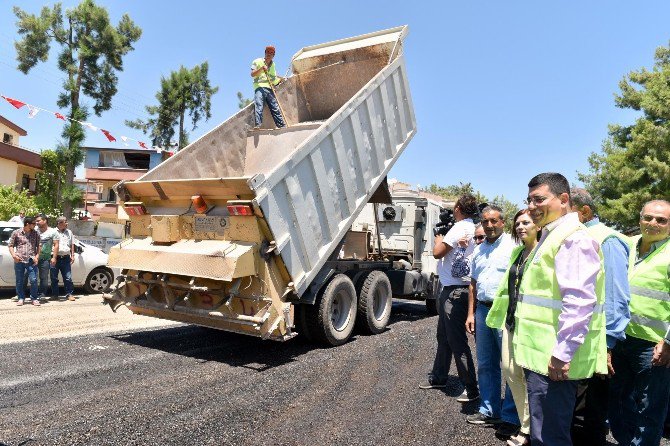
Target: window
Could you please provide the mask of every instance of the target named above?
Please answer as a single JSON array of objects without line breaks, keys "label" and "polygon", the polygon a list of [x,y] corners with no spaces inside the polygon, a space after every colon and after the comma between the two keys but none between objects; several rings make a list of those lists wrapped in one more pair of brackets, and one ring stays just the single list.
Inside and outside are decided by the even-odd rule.
[{"label": "window", "polygon": [[28,174],[23,174],[21,184],[21,190],[29,189],[30,185],[30,178]]},{"label": "window", "polygon": [[3,138],[3,143],[9,144],[13,144],[13,135],[6,133],[4,133]]},{"label": "window", "polygon": [[113,189],[111,188],[110,187],[109,192],[108,201],[111,202],[116,202],[116,195]]},{"label": "window", "polygon": [[149,170],[150,160],[150,155],[146,153],[126,153],[125,156],[126,162],[128,166],[134,169],[138,169]]},{"label": "window", "polygon": [[127,168],[134,169],[149,170],[150,160],[150,155],[146,153],[123,152],[101,151],[99,155],[99,167],[116,168]]}]

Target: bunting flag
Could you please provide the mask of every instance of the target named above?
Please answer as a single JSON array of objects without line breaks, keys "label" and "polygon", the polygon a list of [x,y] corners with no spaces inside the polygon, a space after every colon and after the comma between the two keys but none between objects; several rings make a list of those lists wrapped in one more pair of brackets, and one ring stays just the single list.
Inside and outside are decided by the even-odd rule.
[{"label": "bunting flag", "polygon": [[17,109],[19,109],[27,104],[18,100],[14,99],[4,96],[1,97],[4,98],[4,99]]},{"label": "bunting flag", "polygon": [[92,124],[88,122],[82,122],[81,124],[86,127],[93,131],[97,131],[99,129],[96,127]]},{"label": "bunting flag", "polygon": [[[33,118],[41,111],[52,114],[58,119],[65,121],[69,121],[76,122],[86,127],[90,130],[96,132],[100,130],[110,143],[118,140],[107,130],[101,129],[92,124],[92,123],[80,121],[64,115],[59,112],[52,111],[36,106],[2,95],[0,97],[6,100],[10,104],[17,109],[27,106],[29,111],[28,116],[29,118]],[[142,149],[151,150],[155,149],[158,153],[165,152],[168,156],[172,156],[174,154],[158,146],[150,147],[144,142],[125,136],[121,136],[124,146],[129,147],[128,141],[131,140],[136,141]]]},{"label": "bunting flag", "polygon": [[110,134],[107,130],[101,129],[100,130],[105,136],[108,140],[109,142],[113,142],[116,141],[116,138]]},{"label": "bunting flag", "polygon": [[33,106],[28,104],[29,112],[29,118],[33,118],[37,115],[40,110],[39,108]]}]

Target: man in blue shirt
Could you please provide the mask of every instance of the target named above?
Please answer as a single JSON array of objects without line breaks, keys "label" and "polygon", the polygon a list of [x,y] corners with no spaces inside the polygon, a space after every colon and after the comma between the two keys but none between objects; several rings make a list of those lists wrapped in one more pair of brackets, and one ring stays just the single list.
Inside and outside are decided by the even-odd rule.
[{"label": "man in blue shirt", "polygon": [[490,205],[482,210],[482,227],[486,235],[485,241],[477,246],[473,254],[469,292],[469,301],[468,316],[466,320],[466,330],[475,335],[478,366],[477,372],[481,396],[479,412],[465,418],[468,423],[478,425],[497,425],[496,434],[502,438],[508,438],[518,432],[520,423],[511,391],[506,384],[505,398],[501,403],[501,378],[502,331],[487,326],[485,321],[501,282],[508,267],[515,244],[510,235],[504,233],[504,216],[501,207]]},{"label": "man in blue shirt", "polygon": [[[605,279],[605,301],[606,333],[608,353],[608,377],[596,376],[583,381],[578,385],[577,398],[572,428],[573,444],[589,444],[595,446],[605,445],[608,428],[607,422],[609,377],[614,373],[611,363],[611,351],[617,342],[625,339],[625,331],[630,319],[630,293],[628,277],[629,257],[630,248],[626,236],[613,231],[601,244],[604,261]],[[572,211],[578,213],[580,221],[588,228],[595,228],[602,224],[596,216],[596,207],[590,194],[585,189],[573,188],[571,192]]]}]

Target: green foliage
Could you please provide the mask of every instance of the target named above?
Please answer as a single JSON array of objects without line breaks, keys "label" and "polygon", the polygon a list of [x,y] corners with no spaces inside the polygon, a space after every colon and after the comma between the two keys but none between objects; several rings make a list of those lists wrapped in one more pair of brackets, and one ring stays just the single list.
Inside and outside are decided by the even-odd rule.
[{"label": "green foliage", "polygon": [[138,129],[151,136],[153,145],[169,147],[176,133],[178,134],[178,150],[188,145],[188,132],[184,131],[185,117],[187,111],[192,125],[192,130],[196,129],[199,121],[204,117],[205,121],[210,120],[211,97],[218,92],[218,87],[211,87],[208,75],[208,63],[204,62],[189,70],[182,65],[178,71],[171,72],[170,77],[161,77],[161,90],[155,95],[159,105],[145,106],[150,118],[146,120],[125,121],[127,126]]},{"label": "green foliage", "polygon": [[61,154],[62,152],[50,150],[44,150],[41,154],[43,171],[37,172],[37,194],[34,198],[37,206],[41,212],[51,216],[57,216],[62,215],[63,207],[63,202],[59,198],[61,195],[61,191],[65,184],[65,169],[63,160]]},{"label": "green foliage", "polygon": [[599,207],[598,211],[602,220],[621,229],[629,228],[638,225],[639,213],[643,204],[650,199],[670,199],[670,47],[659,47],[656,51],[654,68],[650,71],[644,68],[638,71],[632,71],[619,83],[620,93],[614,97],[617,107],[633,109],[642,112],[642,116],[629,126],[610,125],[607,139],[603,142],[600,153],[593,153],[588,157],[589,173],[578,173],[579,178],[596,201]]},{"label": "green foliage", "polygon": [[27,216],[38,214],[38,207],[36,204],[34,199],[29,195],[27,189],[21,192],[17,192],[16,185],[0,185],[0,220],[6,221],[16,215],[18,215],[20,210],[25,210]]},{"label": "green foliage", "polygon": [[238,91],[237,93],[238,103],[238,108],[241,109],[245,108],[245,107],[253,102],[253,100],[244,97],[242,92]]},{"label": "green foliage", "polygon": [[451,201],[455,201],[463,195],[470,194],[476,197],[478,203],[482,203],[495,204],[501,208],[505,217],[505,231],[510,233],[512,226],[512,218],[520,208],[515,204],[507,199],[503,196],[496,196],[491,200],[487,199],[486,196],[476,189],[469,183],[460,183],[459,185],[439,186],[436,184],[432,184],[425,189],[428,192],[441,196],[446,199]]},{"label": "green foliage", "polygon": [[[39,15],[29,14],[16,6],[12,9],[18,19],[17,26],[21,39],[15,43],[19,70],[26,74],[40,62],[47,62],[52,43],[60,47],[57,59],[57,67],[67,75],[57,102],[58,107],[70,109],[69,115],[75,119],[85,121],[89,112],[80,105],[81,93],[93,100],[93,112],[98,115],[111,108],[113,96],[117,93],[117,72],[123,69],[123,56],[133,49],[133,43],[139,39],[142,32],[125,13],[115,28],[111,23],[107,10],[91,0],[83,0],[80,4],[64,13],[59,2],[51,8],[44,6]],[[69,121],[65,126],[62,134],[65,142],[57,149],[64,163],[66,184],[72,184],[75,168],[83,161],[84,155],[80,148],[86,136],[80,124]],[[65,214],[69,216],[72,206],[69,197],[61,196],[65,200],[64,207]],[[66,189],[61,188],[57,191],[61,193]]]}]

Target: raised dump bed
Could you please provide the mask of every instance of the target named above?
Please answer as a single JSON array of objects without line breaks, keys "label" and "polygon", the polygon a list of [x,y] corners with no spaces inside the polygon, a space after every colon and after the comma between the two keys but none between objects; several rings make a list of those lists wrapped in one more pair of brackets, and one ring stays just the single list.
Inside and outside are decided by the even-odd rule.
[{"label": "raised dump bed", "polygon": [[[416,132],[416,125],[401,47],[408,27],[397,28],[304,48],[292,58],[293,75],[275,89],[289,126],[283,129],[266,128],[273,122],[269,115],[264,116],[264,128],[252,131],[253,105],[247,107],[134,182],[125,183],[118,188],[119,196],[129,211],[134,238],[110,250],[109,264],[124,269],[118,289],[106,299],[114,306],[126,304],[133,312],[282,340],[294,335],[294,303],[318,304],[320,291],[327,286],[322,269],[342,241],[357,215],[376,192],[388,203],[385,176]],[[346,327],[355,316],[355,310],[341,321]],[[330,316],[331,321],[322,320],[313,327],[338,323]]]}]

